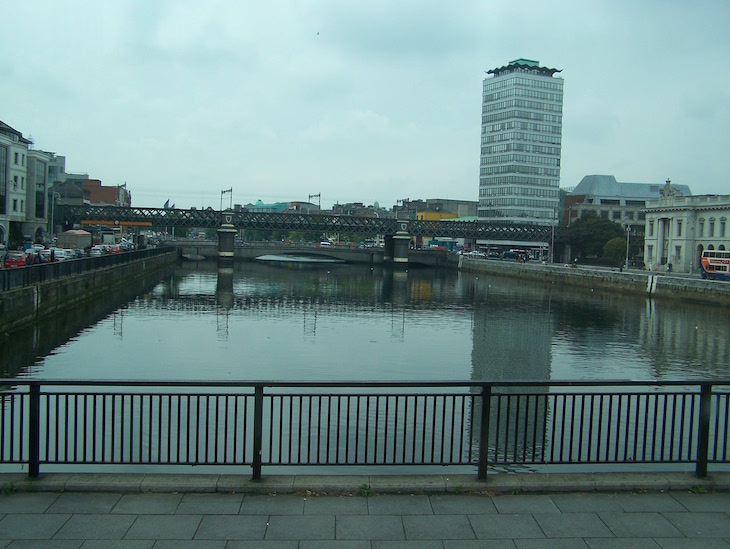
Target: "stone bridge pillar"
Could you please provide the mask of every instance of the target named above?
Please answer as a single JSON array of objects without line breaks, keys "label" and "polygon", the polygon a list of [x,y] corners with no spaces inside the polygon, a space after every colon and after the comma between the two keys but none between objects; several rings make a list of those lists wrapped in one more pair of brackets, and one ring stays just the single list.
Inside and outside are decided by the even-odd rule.
[{"label": "stone bridge pillar", "polygon": [[392,263],[393,259],[394,247],[394,237],[391,235],[384,235],[384,239],[383,258],[384,263]]},{"label": "stone bridge pillar", "polygon": [[221,227],[217,230],[218,236],[218,261],[219,265],[232,265],[234,257],[234,246],[236,231],[233,225],[233,210],[224,210],[221,215]]},{"label": "stone bridge pillar", "polygon": [[393,259],[394,265],[399,266],[407,267],[408,263],[408,255],[411,238],[408,232],[408,220],[399,220],[396,234],[393,238]]}]

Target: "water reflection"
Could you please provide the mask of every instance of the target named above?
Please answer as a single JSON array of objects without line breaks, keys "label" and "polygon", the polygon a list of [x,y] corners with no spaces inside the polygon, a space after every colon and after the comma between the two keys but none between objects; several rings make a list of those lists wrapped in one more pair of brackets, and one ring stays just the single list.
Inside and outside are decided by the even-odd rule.
[{"label": "water reflection", "polygon": [[424,269],[392,270],[381,267],[327,266],[316,269],[285,269],[254,263],[237,263],[234,269],[220,272],[215,263],[183,263],[152,288],[142,287],[82,307],[0,341],[3,376],[156,379],[263,379],[422,380],[447,379],[534,380],[565,379],[719,379],[728,377],[730,357],[726,334],[730,332],[730,312],[723,309],[654,301],[459,272]]}]

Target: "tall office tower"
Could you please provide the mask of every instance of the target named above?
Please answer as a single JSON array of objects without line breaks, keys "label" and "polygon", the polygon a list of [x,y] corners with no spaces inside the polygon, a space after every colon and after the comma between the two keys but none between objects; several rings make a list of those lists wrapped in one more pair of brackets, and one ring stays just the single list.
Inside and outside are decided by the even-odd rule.
[{"label": "tall office tower", "polygon": [[551,224],[556,222],[559,202],[563,85],[563,78],[553,76],[561,70],[541,67],[537,60],[517,59],[504,66],[487,71],[483,87],[479,196],[478,217],[483,220],[501,222]]}]

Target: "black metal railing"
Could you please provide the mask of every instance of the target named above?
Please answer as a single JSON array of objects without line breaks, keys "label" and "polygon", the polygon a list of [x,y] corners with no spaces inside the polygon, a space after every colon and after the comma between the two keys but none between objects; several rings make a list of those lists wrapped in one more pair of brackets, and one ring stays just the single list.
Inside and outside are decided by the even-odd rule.
[{"label": "black metal railing", "polygon": [[183,382],[49,381],[0,379],[0,463],[27,464],[30,476],[38,476],[41,465],[107,465],[119,468],[142,465],[252,466],[253,479],[260,479],[263,466],[332,466],[353,465],[376,466],[463,465],[476,467],[478,478],[485,479],[490,466],[679,464],[693,466],[698,477],[706,476],[709,464],[727,464],[730,453],[730,382],[639,382],[631,381],[559,382],[275,382]]},{"label": "black metal railing", "polygon": [[108,254],[96,257],[85,257],[48,263],[43,263],[17,268],[0,269],[0,291],[8,291],[15,288],[31,286],[37,284],[64,277],[74,275],[159,255],[173,251],[173,247],[163,246],[139,250],[129,251],[118,254]]}]

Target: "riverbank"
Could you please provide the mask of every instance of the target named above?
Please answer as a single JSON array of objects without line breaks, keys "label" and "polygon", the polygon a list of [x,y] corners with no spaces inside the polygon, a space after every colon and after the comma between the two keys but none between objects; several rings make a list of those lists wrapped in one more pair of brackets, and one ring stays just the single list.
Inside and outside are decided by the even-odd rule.
[{"label": "riverbank", "polygon": [[519,278],[569,287],[578,287],[593,290],[609,291],[654,298],[681,300],[730,307],[730,283],[705,280],[679,275],[662,274],[645,271],[617,271],[587,266],[550,265],[537,262],[529,262],[501,261],[469,258],[461,256],[459,267],[462,271],[482,273],[513,278]]},{"label": "riverbank", "polygon": [[176,264],[177,260],[177,252],[171,252],[68,276],[65,276],[28,286],[16,288],[0,293],[0,325],[6,333],[16,330],[56,313],[75,307],[80,303],[107,295],[112,290],[129,284]]}]

